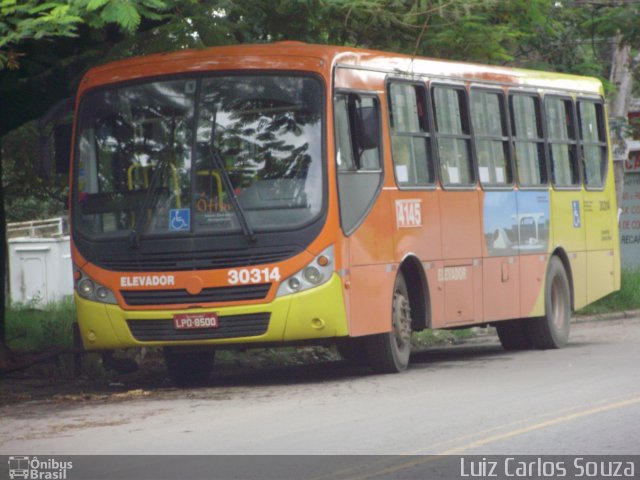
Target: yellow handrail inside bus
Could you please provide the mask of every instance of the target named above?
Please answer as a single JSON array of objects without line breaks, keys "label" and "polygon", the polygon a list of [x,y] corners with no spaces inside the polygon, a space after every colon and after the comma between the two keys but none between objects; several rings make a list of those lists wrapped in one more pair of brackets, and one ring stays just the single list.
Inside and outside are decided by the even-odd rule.
[{"label": "yellow handrail inside bus", "polygon": [[[134,164],[129,167],[127,172],[128,180],[128,186],[129,190],[134,190],[134,172],[139,169],[142,169],[143,175],[142,187],[148,188],[149,184],[149,177],[148,172],[151,167]],[[173,192],[175,196],[176,208],[180,208],[181,206],[179,183],[176,166],[170,163],[169,165],[172,174]]]},{"label": "yellow handrail inside bus", "polygon": [[169,164],[169,165],[171,169],[173,182],[173,190],[175,198],[176,206],[176,208],[181,208],[180,192],[179,183],[177,172],[177,170],[174,164]]},{"label": "yellow handrail inside bus", "polygon": [[134,173],[141,169],[143,176],[142,181],[144,188],[148,187],[149,182],[148,173],[148,167],[143,166],[139,164],[132,164],[127,171],[128,187],[130,191],[134,189]]},{"label": "yellow handrail inside bus", "polygon": [[[145,166],[138,164],[132,164],[127,171],[127,184],[130,191],[134,190],[135,186],[135,174],[138,170],[142,170],[142,185],[145,189],[149,187],[149,171],[151,167],[150,165]],[[176,208],[181,208],[181,204],[179,183],[176,166],[170,162],[169,166],[171,170],[171,174],[174,197],[175,197],[175,204]],[[131,220],[135,223],[135,215],[134,213]]]}]

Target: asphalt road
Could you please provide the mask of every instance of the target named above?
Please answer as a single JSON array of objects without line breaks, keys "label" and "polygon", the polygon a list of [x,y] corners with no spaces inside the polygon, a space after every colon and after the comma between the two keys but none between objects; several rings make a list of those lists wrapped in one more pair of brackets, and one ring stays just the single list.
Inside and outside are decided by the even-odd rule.
[{"label": "asphalt road", "polygon": [[[184,390],[170,389],[108,400],[67,403],[39,401],[0,408],[0,455],[163,454],[380,455],[523,455],[573,455],[640,454],[640,318],[573,324],[570,343],[565,349],[550,351],[504,352],[495,337],[484,337],[466,345],[435,349],[413,354],[409,371],[398,375],[374,375],[338,362],[271,369],[214,379],[207,388]],[[306,473],[314,471],[307,462]]]}]

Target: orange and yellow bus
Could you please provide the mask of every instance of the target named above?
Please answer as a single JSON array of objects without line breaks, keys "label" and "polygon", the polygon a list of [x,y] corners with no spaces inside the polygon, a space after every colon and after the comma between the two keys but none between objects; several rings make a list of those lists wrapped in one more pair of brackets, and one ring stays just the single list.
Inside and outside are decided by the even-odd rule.
[{"label": "orange and yellow bus", "polygon": [[269,45],[242,45],[133,58],[92,69],[82,78],[76,102],[71,181],[71,227],[78,322],[84,347],[93,351],[148,346],[163,347],[169,375],[179,385],[202,381],[211,373],[215,349],[306,343],[335,343],[346,358],[366,359],[376,372],[400,372],[408,367],[412,331],[494,325],[505,349],[562,348],[569,338],[571,312],[619,288],[620,268],[616,201],[602,85],[594,78],[420,58],[352,48],[282,42]]}]

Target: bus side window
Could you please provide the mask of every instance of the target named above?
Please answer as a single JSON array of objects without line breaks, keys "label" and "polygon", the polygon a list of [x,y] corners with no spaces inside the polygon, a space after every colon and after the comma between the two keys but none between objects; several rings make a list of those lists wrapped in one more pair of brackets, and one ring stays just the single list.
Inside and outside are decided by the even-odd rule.
[{"label": "bus side window", "polygon": [[573,109],[573,103],[570,98],[546,97],[545,102],[545,108],[551,157],[550,162],[553,185],[557,187],[574,187],[580,184],[579,168],[577,158],[577,150]]},{"label": "bus side window", "polygon": [[340,94],[335,97],[334,107],[335,111],[337,159],[338,170],[345,171],[380,170],[380,127],[378,102],[377,97],[353,94]]},{"label": "bus side window", "polygon": [[582,100],[578,102],[578,108],[580,132],[580,137],[585,176],[584,181],[587,189],[599,189],[603,187],[607,171],[607,144],[604,123],[604,113],[602,104],[591,101],[586,101]]},{"label": "bus side window", "polygon": [[510,99],[510,113],[516,163],[519,185],[527,187],[535,187],[547,184],[547,176],[545,164],[544,141],[542,126],[542,120],[539,100],[537,96],[526,94],[511,94]]},{"label": "bus side window", "polygon": [[504,98],[502,92],[485,91],[474,88],[471,92],[470,100],[471,116],[478,162],[479,179],[483,186],[503,186],[512,184],[512,172],[509,149],[509,140],[505,115]]},{"label": "bus side window", "polygon": [[437,140],[441,179],[444,186],[469,186],[475,183],[472,167],[471,158],[469,123],[466,108],[465,93],[463,89],[455,87],[435,86],[433,90],[433,104],[435,116],[435,127]]},{"label": "bus side window", "polygon": [[431,148],[431,138],[428,126],[426,104],[426,91],[423,86],[404,82],[402,83],[390,83],[389,88],[389,106],[392,148],[396,182],[401,186],[414,186],[433,185],[435,181],[435,174]]},{"label": "bus side window", "polygon": [[339,171],[356,171],[356,164],[354,156],[354,149],[352,144],[347,99],[347,95],[337,95],[334,101],[335,119],[336,153],[336,160]]}]

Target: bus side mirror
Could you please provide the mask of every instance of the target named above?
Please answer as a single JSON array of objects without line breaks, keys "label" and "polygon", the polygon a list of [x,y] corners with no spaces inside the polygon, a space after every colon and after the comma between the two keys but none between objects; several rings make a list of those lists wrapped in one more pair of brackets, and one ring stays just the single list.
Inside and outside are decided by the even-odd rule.
[{"label": "bus side mirror", "polygon": [[45,178],[49,178],[52,173],[61,174],[68,174],[70,170],[70,164],[72,133],[72,128],[74,101],[73,98],[68,98],[59,102],[40,118],[38,122],[39,140],[39,159],[41,175]]}]

